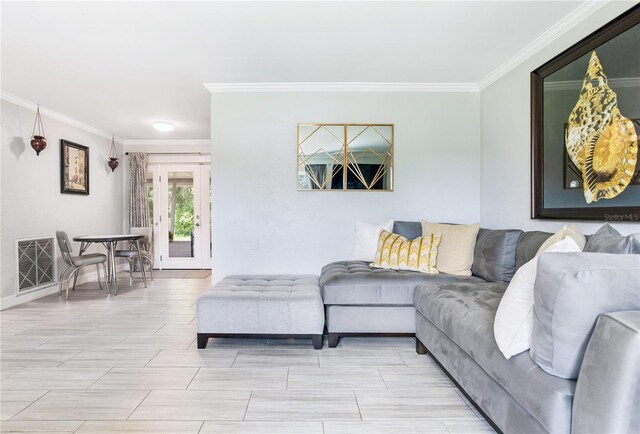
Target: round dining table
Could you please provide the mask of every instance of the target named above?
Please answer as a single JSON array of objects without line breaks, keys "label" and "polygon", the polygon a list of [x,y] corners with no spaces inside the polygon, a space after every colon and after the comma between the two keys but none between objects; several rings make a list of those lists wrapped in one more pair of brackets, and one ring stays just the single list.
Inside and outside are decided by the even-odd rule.
[{"label": "round dining table", "polygon": [[[140,244],[140,240],[144,235],[128,234],[113,234],[109,235],[83,235],[74,237],[73,240],[81,243],[80,252],[81,256],[92,243],[100,243],[106,248],[108,264],[107,269],[107,284],[111,286],[114,295],[117,295],[117,284],[115,258],[115,254],[118,242],[123,241],[134,242],[139,258],[142,258]],[[141,271],[145,287],[147,287],[146,278],[144,267],[141,262]]]}]

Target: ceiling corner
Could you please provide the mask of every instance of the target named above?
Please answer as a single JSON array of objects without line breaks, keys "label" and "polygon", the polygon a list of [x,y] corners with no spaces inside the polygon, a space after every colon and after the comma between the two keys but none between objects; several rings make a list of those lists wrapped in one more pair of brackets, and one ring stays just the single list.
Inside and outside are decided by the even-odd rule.
[{"label": "ceiling corner", "polygon": [[551,27],[520,50],[504,63],[495,69],[477,83],[480,91],[485,89],[521,64],[536,53],[548,45],[610,2],[612,0],[587,0]]}]

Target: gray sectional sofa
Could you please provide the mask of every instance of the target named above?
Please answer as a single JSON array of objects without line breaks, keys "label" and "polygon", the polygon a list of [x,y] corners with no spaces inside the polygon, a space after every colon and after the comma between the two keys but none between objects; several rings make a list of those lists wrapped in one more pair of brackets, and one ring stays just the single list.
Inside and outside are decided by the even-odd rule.
[{"label": "gray sectional sofa", "polygon": [[[527,351],[506,360],[500,351],[494,339],[493,324],[497,308],[507,286],[516,270],[533,257],[551,233],[480,229],[476,243],[472,276],[428,275],[414,272],[373,269],[366,262],[350,261],[332,263],[323,268],[320,281],[325,308],[330,347],[335,347],[340,337],[354,335],[416,335],[416,351],[422,355],[428,352],[497,430],[508,433],[635,432],[640,428],[640,316],[637,312],[602,315],[588,345],[578,380],[565,379],[546,373],[534,362]],[[393,231],[411,239],[421,235],[420,222],[396,222]]]}]

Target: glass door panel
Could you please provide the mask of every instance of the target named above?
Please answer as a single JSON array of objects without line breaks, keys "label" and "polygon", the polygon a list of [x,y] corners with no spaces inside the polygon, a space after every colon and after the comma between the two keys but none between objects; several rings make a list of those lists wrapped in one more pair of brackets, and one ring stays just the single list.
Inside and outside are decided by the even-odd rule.
[{"label": "glass door panel", "polygon": [[193,172],[168,172],[167,177],[168,217],[167,215],[168,227],[168,239],[169,243],[168,256],[171,258],[191,258],[195,257],[194,252],[195,222],[194,201],[194,179]]},{"label": "glass door panel", "polygon": [[155,269],[208,269],[212,268],[211,249],[211,170],[209,164],[150,164],[148,168],[147,181],[148,196],[151,220],[153,224],[153,243]]},{"label": "glass door panel", "polygon": [[162,197],[160,206],[161,214],[159,219],[161,244],[160,260],[162,268],[187,268],[198,269],[203,267],[201,250],[203,241],[201,219],[201,178],[199,165],[160,165],[159,185]]}]

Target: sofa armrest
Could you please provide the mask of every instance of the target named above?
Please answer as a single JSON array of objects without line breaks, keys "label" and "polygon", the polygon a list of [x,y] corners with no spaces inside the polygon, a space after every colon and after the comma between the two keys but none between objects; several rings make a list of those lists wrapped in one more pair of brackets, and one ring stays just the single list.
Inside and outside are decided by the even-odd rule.
[{"label": "sofa armrest", "polygon": [[573,404],[572,433],[636,433],[640,431],[640,310],[602,314],[598,319],[593,333],[589,341],[577,381]]}]

